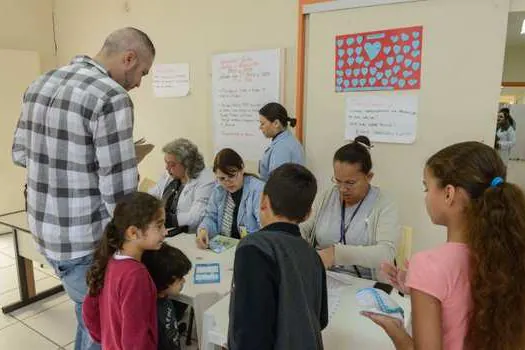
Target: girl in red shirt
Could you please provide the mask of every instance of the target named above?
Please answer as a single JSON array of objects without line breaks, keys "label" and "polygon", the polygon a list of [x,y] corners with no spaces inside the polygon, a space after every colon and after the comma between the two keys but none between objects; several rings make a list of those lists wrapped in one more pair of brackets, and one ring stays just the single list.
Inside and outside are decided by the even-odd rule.
[{"label": "girl in red shirt", "polygon": [[117,204],[113,218],[106,227],[102,239],[96,249],[93,264],[87,274],[87,281],[89,290],[83,305],[83,319],[92,338],[106,350],[156,350],[158,342],[156,301],[157,297],[156,288],[146,268],[141,262],[142,255],[145,250],[156,250],[160,248],[166,234],[164,224],[165,218],[164,209],[161,201],[146,193],[136,192],[126,196]]}]

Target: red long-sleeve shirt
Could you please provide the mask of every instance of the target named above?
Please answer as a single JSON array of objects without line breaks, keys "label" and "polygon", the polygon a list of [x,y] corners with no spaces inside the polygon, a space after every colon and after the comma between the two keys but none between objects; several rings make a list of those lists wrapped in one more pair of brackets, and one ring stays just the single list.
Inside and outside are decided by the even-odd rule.
[{"label": "red long-sleeve shirt", "polygon": [[157,322],[157,309],[156,305],[157,293],[156,288],[147,270],[143,264],[133,259],[127,259],[119,260],[112,258],[108,264],[105,276],[104,285],[99,295],[95,297],[87,295],[83,305],[83,320],[92,338],[102,344],[102,348],[106,350],[156,350],[158,341]]}]

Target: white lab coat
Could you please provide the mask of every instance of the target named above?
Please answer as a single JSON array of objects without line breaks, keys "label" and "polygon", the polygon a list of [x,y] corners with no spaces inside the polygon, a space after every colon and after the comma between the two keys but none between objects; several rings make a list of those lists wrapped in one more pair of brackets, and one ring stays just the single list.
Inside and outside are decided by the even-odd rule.
[{"label": "white lab coat", "polygon": [[[203,219],[208,201],[214,188],[216,183],[214,174],[209,168],[204,168],[196,179],[192,179],[184,185],[177,204],[177,219],[179,226],[189,226],[189,232],[196,232],[197,228]],[[171,176],[166,171],[160,178],[156,185],[147,192],[158,198],[162,198],[163,191],[172,180]]]}]

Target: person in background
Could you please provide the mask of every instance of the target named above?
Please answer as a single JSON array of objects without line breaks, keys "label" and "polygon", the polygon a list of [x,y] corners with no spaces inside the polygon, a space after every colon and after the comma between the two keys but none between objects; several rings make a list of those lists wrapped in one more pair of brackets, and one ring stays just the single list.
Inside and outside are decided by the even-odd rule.
[{"label": "person in background", "polygon": [[516,136],[515,129],[512,125],[513,123],[513,119],[508,112],[508,108],[502,108],[498,114],[496,136],[496,141],[495,148],[506,166],[508,163],[512,149],[516,143]]},{"label": "person in background", "polygon": [[102,239],[95,252],[93,264],[87,274],[88,293],[83,304],[83,319],[91,337],[102,345],[102,349],[125,350],[130,349],[157,350],[158,339],[157,326],[157,309],[156,305],[157,291],[148,271],[141,261],[143,254],[146,250],[157,250],[161,248],[166,232],[164,225],[165,215],[161,201],[146,193],[136,192],[125,197],[117,204],[113,218],[107,225]]},{"label": "person in background", "polygon": [[510,109],[506,107],[504,107],[500,109],[500,112],[504,114],[504,116],[508,118],[509,121],[511,126],[516,130],[516,124],[515,119],[511,116]]},{"label": "person in background", "polygon": [[396,246],[400,238],[401,231],[397,207],[393,201],[378,187],[370,185],[373,177],[371,156],[367,147],[359,142],[354,141],[339,148],[333,158],[333,187],[321,195],[318,199],[312,216],[300,226],[303,237],[318,249],[326,267],[359,277],[369,279],[378,280],[378,273],[382,262],[387,261],[393,262],[396,255]]},{"label": "person in background", "polygon": [[289,118],[286,109],[278,103],[273,102],[265,105],[259,110],[260,129],[265,137],[272,140],[269,146],[265,151],[259,165],[259,173],[262,179],[266,181],[273,170],[283,164],[288,163],[294,163],[304,165],[305,163],[304,151],[302,146],[288,128],[288,124],[293,128],[296,124],[296,119]]},{"label": "person in background", "polygon": [[197,146],[187,139],[180,138],[166,144],[163,148],[166,171],[161,177],[155,186],[147,192],[164,201],[166,214],[166,226],[169,237],[182,232],[195,232],[203,217],[209,199],[215,184],[214,176],[211,170],[205,167],[204,159]]},{"label": "person in background", "polygon": [[320,258],[301,236],[298,225],[308,217],[317,191],[317,183],[313,174],[301,165],[293,164],[284,164],[273,171],[264,188],[261,204],[261,221],[264,227],[262,230],[241,240],[235,254],[233,278],[229,316],[228,350],[261,350],[265,349],[286,350],[318,350],[323,349],[321,332],[328,324],[326,273]]},{"label": "person in background", "polygon": [[524,349],[525,345],[525,258],[525,197],[523,191],[516,185],[506,182],[506,168],[498,155],[490,146],[477,142],[462,142],[445,148],[430,157],[424,169],[425,204],[429,217],[434,224],[445,226],[447,230],[447,242],[433,249],[417,253],[410,261],[407,274],[391,264],[385,264],[383,269],[389,277],[390,282],[399,290],[410,294],[412,309],[412,338],[405,330],[402,325],[390,318],[369,314],[365,314],[382,327],[392,339],[397,349],[452,350],[466,349],[491,350]]},{"label": "person in background", "polygon": [[181,350],[180,339],[179,325],[177,317],[177,307],[174,300],[169,299],[179,295],[185,283],[185,277],[191,269],[192,265],[187,256],[180,250],[165,243],[163,243],[160,249],[156,250],[145,251],[142,257],[142,261],[148,270],[156,286],[157,290],[158,348],[158,350]]},{"label": "person in background", "polygon": [[75,350],[100,349],[99,345],[93,343],[84,327],[81,316],[82,304],[87,290],[86,273],[93,259],[93,252],[103,233],[104,228],[110,220],[117,200],[137,189],[138,177],[136,157],[133,139],[133,104],[128,91],[140,86],[142,78],[148,74],[155,56],[155,48],[149,37],[143,32],[134,28],[125,28],[114,31],[107,37],[100,52],[94,57],[76,56],[70,64],[50,71],[34,81],[24,93],[21,115],[16,128],[12,149],[12,157],[15,164],[26,169],[28,224],[39,249],[58,275],[68,296],[74,301],[78,325],[75,340]]},{"label": "person in background", "polygon": [[260,229],[261,225],[259,215],[261,194],[265,183],[255,176],[244,171],[244,163],[240,155],[232,149],[227,148],[220,151],[215,157],[213,169],[218,182],[210,198],[203,221],[199,226],[196,240],[198,247],[203,249],[208,247],[209,239],[219,234],[239,239]]}]

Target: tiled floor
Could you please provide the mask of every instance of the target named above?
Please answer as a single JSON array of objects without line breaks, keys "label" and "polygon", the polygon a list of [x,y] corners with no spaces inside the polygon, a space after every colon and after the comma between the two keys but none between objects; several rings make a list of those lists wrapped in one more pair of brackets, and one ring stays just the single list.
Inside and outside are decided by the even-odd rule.
[{"label": "tiled floor", "polygon": [[[5,315],[0,312],[0,349],[29,350],[35,349],[42,350],[72,350],[76,326],[76,322],[73,304],[65,293],[60,293],[16,311],[9,315]],[[19,300],[17,276],[15,266],[13,241],[11,234],[0,235],[0,307]],[[37,292],[48,289],[61,283],[49,267],[42,268],[35,265],[34,270]],[[195,345],[186,349],[196,349]]]}]

